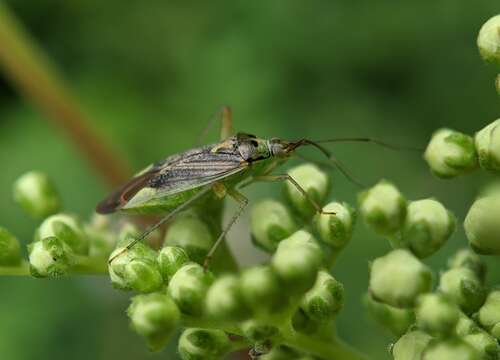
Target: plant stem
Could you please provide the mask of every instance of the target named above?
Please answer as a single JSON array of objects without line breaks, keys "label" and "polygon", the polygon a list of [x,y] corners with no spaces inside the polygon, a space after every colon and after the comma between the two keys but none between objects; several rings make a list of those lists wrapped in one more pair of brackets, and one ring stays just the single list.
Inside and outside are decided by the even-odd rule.
[{"label": "plant stem", "polygon": [[22,261],[19,265],[13,266],[0,266],[0,276],[31,276],[29,268],[29,263],[25,261]]}]

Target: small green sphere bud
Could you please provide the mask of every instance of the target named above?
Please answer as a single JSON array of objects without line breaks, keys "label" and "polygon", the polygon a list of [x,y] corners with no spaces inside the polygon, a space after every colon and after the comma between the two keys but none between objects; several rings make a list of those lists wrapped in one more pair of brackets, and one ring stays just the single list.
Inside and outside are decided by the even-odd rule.
[{"label": "small green sphere bud", "polygon": [[254,319],[250,319],[241,324],[241,328],[244,336],[253,342],[261,342],[269,339],[279,334],[279,329],[272,325],[270,325],[265,322],[261,320]]},{"label": "small green sphere bud", "polygon": [[250,312],[243,299],[240,281],[236,275],[223,275],[214,282],[208,291],[206,299],[206,306],[207,314],[215,319],[224,320],[242,320],[248,317]]},{"label": "small green sphere bud", "polygon": [[280,283],[277,276],[271,268],[267,266],[259,266],[246,269],[241,276],[241,289],[244,301],[255,313],[264,314],[275,312],[280,310],[286,301],[281,290]]},{"label": "small green sphere bud", "polygon": [[392,349],[392,353],[394,360],[406,360],[421,359],[425,349],[427,348],[432,339],[432,337],[426,333],[418,330],[414,330],[403,335],[394,345]]},{"label": "small green sphere bud", "polygon": [[183,360],[220,360],[230,349],[231,344],[229,339],[223,331],[217,330],[212,330],[193,328],[187,328],[182,334],[179,340],[178,347],[179,354]]},{"label": "small green sphere bud", "polygon": [[374,299],[396,307],[410,307],[414,305],[416,299],[419,295],[430,291],[432,284],[432,275],[431,270],[412,254],[408,250],[398,249],[392,251],[386,255],[378,258],[373,261],[371,268],[369,286],[369,290]]},{"label": "small green sphere bud", "polygon": [[430,344],[428,348],[424,352],[423,360],[480,360],[481,358],[478,352],[471,346],[464,341],[460,339],[454,338],[449,339]]},{"label": "small green sphere bud", "polygon": [[299,294],[305,292],[313,286],[316,279],[316,275],[322,263],[322,250],[311,234],[303,230],[299,230],[287,239],[281,241],[272,259],[272,267],[284,285],[287,291],[294,294]]},{"label": "small green sphere bud", "polygon": [[442,273],[439,284],[439,290],[448,295],[466,314],[470,314],[477,310],[483,303],[485,298],[485,291],[478,277],[472,270],[465,268],[454,268]]},{"label": "small green sphere bud", "polygon": [[181,247],[171,246],[164,246],[160,251],[157,259],[160,271],[165,281],[169,281],[176,272],[184,265],[189,262],[189,258],[186,252]]},{"label": "small green sphere bud", "polygon": [[301,302],[301,307],[308,317],[317,322],[326,322],[331,321],[342,308],[344,301],[344,286],[326,271],[319,271],[314,287],[305,294]]},{"label": "small green sphere bud", "polygon": [[462,267],[467,268],[473,271],[479,278],[483,283],[486,275],[486,267],[484,263],[479,256],[468,248],[464,248],[456,252],[448,261],[448,268],[458,268]]},{"label": "small green sphere bud", "polygon": [[132,298],[132,302],[127,311],[129,317],[133,328],[137,333],[145,337],[151,350],[156,351],[161,350],[168,342],[172,336],[180,321],[180,313],[176,305],[167,295],[159,293],[150,293],[152,294],[139,295]]},{"label": "small green sphere bud", "polygon": [[460,312],[457,306],[444,295],[436,293],[437,294],[424,294],[418,298],[416,312],[416,318],[418,327],[432,335],[439,336],[447,335],[453,332],[458,321],[459,320]]},{"label": "small green sphere bud", "polygon": [[58,238],[64,242],[73,250],[75,254],[82,255],[88,255],[89,245],[89,240],[82,227],[79,220],[74,216],[62,213],[60,214],[52,215],[44,220],[35,233],[35,241],[53,236]]},{"label": "small green sphere bud", "polygon": [[169,227],[164,243],[173,246],[178,246],[184,249],[191,260],[199,263],[203,262],[208,252],[211,248],[215,240],[209,226],[194,214],[190,212],[186,212],[174,219]]},{"label": "small green sphere bud", "polygon": [[366,223],[377,233],[383,235],[392,235],[402,228],[406,216],[407,208],[406,200],[396,187],[388,181],[382,180],[377,184],[359,195],[359,206],[360,212]]},{"label": "small green sphere bud", "polygon": [[413,201],[409,204],[403,232],[403,240],[417,257],[422,258],[428,257],[440,249],[449,238],[455,229],[456,223],[454,215],[445,208],[441,203],[433,199],[422,199],[424,200]]},{"label": "small green sphere bud", "polygon": [[485,61],[493,63],[500,65],[500,15],[496,15],[488,20],[481,28],[477,40],[477,44],[481,56]]},{"label": "small green sphere bud", "polygon": [[477,158],[474,145],[474,141],[472,137],[456,131],[448,129],[440,129],[433,134],[430,142],[425,150],[424,157],[432,172],[437,176],[443,178],[450,178],[465,174],[473,170],[477,167]]},{"label": "small green sphere bud", "polygon": [[213,275],[209,272],[205,271],[202,266],[196,263],[188,263],[181,267],[173,276],[170,281],[168,288],[168,292],[179,308],[181,312],[188,315],[199,316],[204,312],[204,302],[207,292],[213,281]]},{"label": "small green sphere bud", "polygon": [[131,288],[139,292],[145,293],[157,290],[163,285],[163,279],[161,275],[156,261],[147,258],[143,259],[138,258],[132,260],[126,264],[124,276]]},{"label": "small green sphere bud", "polygon": [[0,266],[13,266],[18,265],[21,261],[21,253],[19,241],[9,231],[2,227],[0,227]]},{"label": "small green sphere bud", "polygon": [[490,334],[494,336],[496,339],[500,340],[500,290],[492,290],[488,295],[484,304],[479,310],[477,318],[479,322],[484,328],[488,330]]},{"label": "small green sphere bud", "polygon": [[[326,173],[313,164],[306,163],[295,167],[289,170],[288,173],[305,191],[311,200],[312,200],[317,204],[322,204],[328,194],[330,182]],[[285,194],[287,199],[296,211],[304,217],[309,218],[313,216],[316,212],[316,210],[309,200],[289,181],[285,181],[284,186]]]},{"label": "small green sphere bud", "polygon": [[312,319],[300,308],[292,315],[292,326],[295,331],[305,334],[310,335],[317,333],[319,329],[321,324],[316,321]]},{"label": "small green sphere bud", "polygon": [[60,207],[60,200],[53,184],[47,175],[41,172],[36,171],[32,171],[23,175],[15,182],[13,190],[14,199],[23,209],[26,212],[34,218],[44,218],[59,211]]},{"label": "small green sphere bud", "polygon": [[375,320],[378,323],[388,330],[397,337],[400,337],[406,333],[408,329],[415,321],[415,317],[413,311],[410,309],[404,309],[398,308],[376,301],[368,294],[366,294],[363,300],[365,307],[369,313]]},{"label": "small green sphere bud", "polygon": [[466,335],[462,339],[472,347],[479,353],[481,359],[495,360],[499,358],[500,352],[500,348],[498,344],[496,339],[484,331],[479,330],[473,333]]},{"label": "small green sphere bud", "polygon": [[337,248],[342,248],[349,242],[352,236],[356,216],[356,212],[351,206],[346,203],[331,202],[322,208],[326,212],[335,212],[335,217],[327,214],[317,214],[315,223],[316,228],[322,240],[331,246]]},{"label": "small green sphere bud", "polygon": [[74,254],[69,246],[64,242],[58,238],[54,237],[48,237],[41,240],[34,242],[28,246],[30,267],[30,272],[35,277],[58,277],[66,275],[71,266],[75,264],[75,259]]},{"label": "small green sphere bud", "polygon": [[462,312],[460,310],[459,319],[455,328],[455,334],[461,337],[478,331],[479,329],[478,325],[470,318]]},{"label": "small green sphere bud", "polygon": [[482,197],[476,200],[467,213],[464,223],[465,232],[469,242],[470,247],[476,252],[480,254],[491,255],[500,255],[500,221],[498,221],[498,215],[500,212],[500,194]]},{"label": "small green sphere bud", "polygon": [[260,202],[252,208],[251,217],[251,228],[252,240],[255,245],[267,251],[271,252],[275,251],[280,241],[286,238],[299,229],[290,212],[284,205],[277,201],[273,200],[265,200]]},{"label": "small green sphere bud", "polygon": [[498,119],[475,134],[475,145],[478,155],[480,167],[485,170],[495,173],[500,173],[500,130],[496,128],[500,125],[500,119]]}]

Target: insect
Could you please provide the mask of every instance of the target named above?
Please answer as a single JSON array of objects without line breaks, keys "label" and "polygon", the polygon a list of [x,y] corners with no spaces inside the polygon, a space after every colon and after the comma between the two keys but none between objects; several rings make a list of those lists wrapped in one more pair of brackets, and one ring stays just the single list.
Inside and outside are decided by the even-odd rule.
[{"label": "insect", "polygon": [[[119,211],[138,213],[162,212],[167,213],[159,222],[153,225],[109,260],[111,262],[118,256],[127,251],[157,228],[200,199],[214,194],[219,198],[223,198],[227,195],[234,199],[240,206],[222,231],[206,256],[205,262],[206,266],[220,243],[248,204],[248,200],[238,189],[256,181],[288,181],[307,199],[317,212],[334,216],[335,213],[324,211],[289,174],[271,175],[272,171],[291,157],[296,149],[302,146],[314,146],[335,163],[346,176],[352,178],[320,143],[306,139],[291,141],[276,138],[262,139],[250,134],[242,133],[230,136],[232,125],[231,112],[228,107],[224,107],[221,112],[222,125],[221,142],[196,148],[168,157],[149,166],[97,205],[96,212],[103,214],[107,214]],[[342,141],[377,141],[365,138],[325,140],[321,142]]]}]

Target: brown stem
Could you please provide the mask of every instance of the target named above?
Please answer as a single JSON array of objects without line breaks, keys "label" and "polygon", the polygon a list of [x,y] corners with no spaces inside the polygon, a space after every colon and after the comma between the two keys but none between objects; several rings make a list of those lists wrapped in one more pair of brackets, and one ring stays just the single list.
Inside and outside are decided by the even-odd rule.
[{"label": "brown stem", "polygon": [[0,65],[16,89],[41,110],[47,120],[54,126],[61,129],[84,155],[92,166],[105,181],[108,185],[115,186],[124,182],[130,173],[126,164],[112,152],[102,139],[90,128],[84,114],[74,98],[72,98],[69,91],[53,65],[47,57],[25,30],[5,4],[0,3]]}]

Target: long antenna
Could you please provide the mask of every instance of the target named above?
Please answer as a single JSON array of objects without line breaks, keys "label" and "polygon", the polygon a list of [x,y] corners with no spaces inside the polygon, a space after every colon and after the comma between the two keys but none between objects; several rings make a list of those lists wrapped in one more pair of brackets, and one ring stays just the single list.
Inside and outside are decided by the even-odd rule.
[{"label": "long antenna", "polygon": [[410,151],[423,152],[425,149],[414,147],[410,147],[391,144],[385,142],[377,139],[366,137],[346,137],[342,138],[325,139],[313,141],[318,144],[323,143],[346,142],[360,142],[371,143],[393,150],[402,151],[400,150],[406,151]]}]

